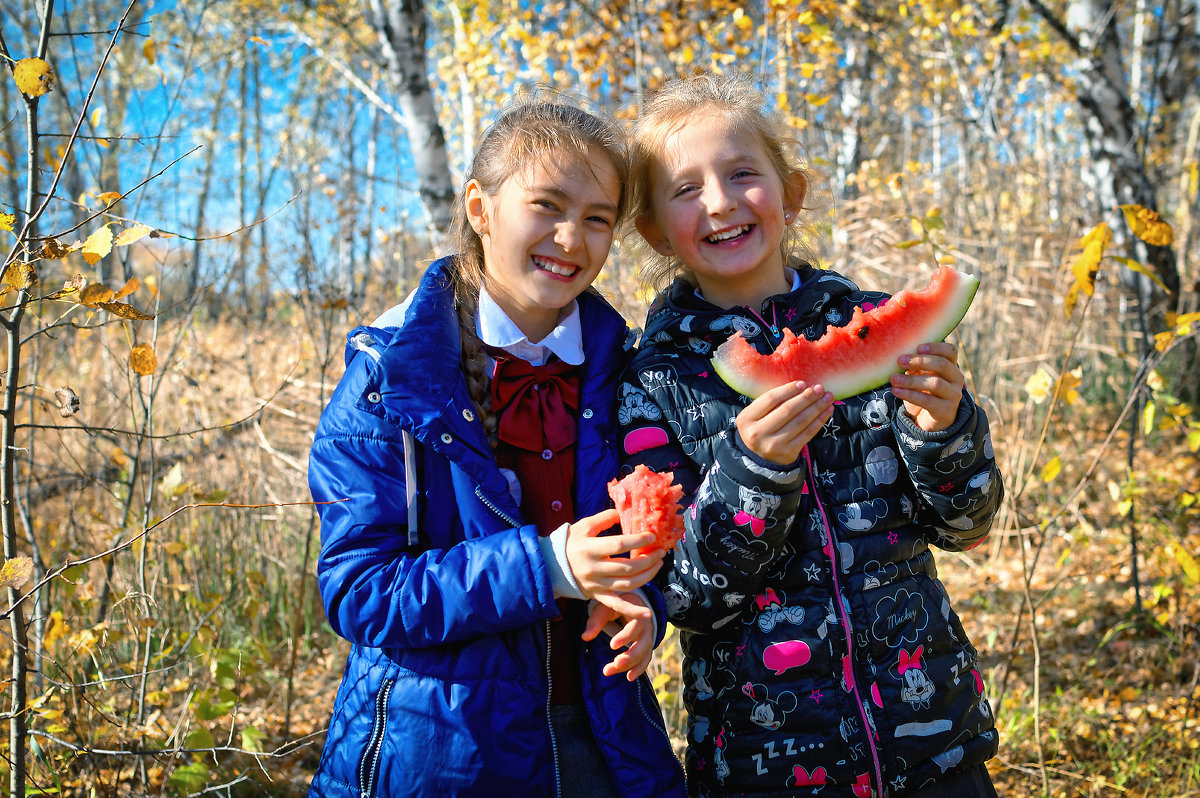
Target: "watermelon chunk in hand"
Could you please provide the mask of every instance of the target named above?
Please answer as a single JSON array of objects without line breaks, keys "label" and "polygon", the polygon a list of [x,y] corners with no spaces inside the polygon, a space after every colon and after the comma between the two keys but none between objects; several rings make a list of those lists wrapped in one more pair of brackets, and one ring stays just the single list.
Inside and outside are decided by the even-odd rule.
[{"label": "watermelon chunk in hand", "polygon": [[649,546],[635,550],[632,556],[639,556],[658,549],[671,550],[684,536],[684,524],[679,501],[683,495],[682,487],[673,483],[673,472],[656,472],[639,463],[632,473],[619,480],[608,482],[608,491],[620,516],[620,524],[625,534],[640,534],[653,531],[657,540]]}]

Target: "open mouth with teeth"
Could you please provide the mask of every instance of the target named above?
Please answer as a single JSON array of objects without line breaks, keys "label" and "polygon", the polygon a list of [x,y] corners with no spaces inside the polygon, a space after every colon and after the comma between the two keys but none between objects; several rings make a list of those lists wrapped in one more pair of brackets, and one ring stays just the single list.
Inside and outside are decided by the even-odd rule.
[{"label": "open mouth with teeth", "polygon": [[580,270],[578,266],[565,263],[539,256],[533,256],[532,261],[537,268],[560,277],[571,278]]},{"label": "open mouth with teeth", "polygon": [[704,239],[707,243],[714,244],[722,244],[742,239],[749,234],[752,229],[752,225],[742,225],[737,227],[725,230],[709,235]]}]

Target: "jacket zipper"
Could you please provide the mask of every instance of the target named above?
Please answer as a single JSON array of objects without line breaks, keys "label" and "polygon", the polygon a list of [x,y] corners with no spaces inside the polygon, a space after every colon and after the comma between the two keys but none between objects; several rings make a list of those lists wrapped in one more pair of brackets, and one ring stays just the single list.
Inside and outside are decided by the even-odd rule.
[{"label": "jacket zipper", "polygon": [[[669,750],[674,748],[669,734],[665,727],[665,723],[660,709],[657,718],[645,708],[645,704],[644,693],[647,689],[648,680],[640,678],[635,681],[638,697],[637,703],[641,713],[651,725],[660,731],[667,742]],[[648,697],[653,699],[657,707],[657,697],[652,694]],[[682,773],[682,769],[676,760],[677,769]]]},{"label": "jacket zipper", "polygon": [[489,499],[483,493],[481,486],[476,485],[474,489],[474,493],[484,505],[512,527],[520,527],[521,523],[508,515],[499,508]]},{"label": "jacket zipper", "polygon": [[[554,792],[555,796],[561,795],[561,776],[559,767],[557,741],[551,718],[551,700],[552,686],[551,661],[551,626],[550,621],[546,621],[544,625],[546,644],[545,669],[547,684],[545,715],[551,743],[554,772],[555,787]],[[481,487],[476,484],[474,492],[481,502],[498,516],[512,527],[519,527],[520,523],[505,513],[483,494]]]},{"label": "jacket zipper", "polygon": [[393,679],[387,679],[382,682],[376,699],[375,724],[360,766],[360,772],[361,798],[371,798],[374,792],[375,780],[378,774],[379,759],[386,728],[388,697],[394,683]]},{"label": "jacket zipper", "polygon": [[546,652],[545,669],[547,681],[547,692],[545,709],[546,719],[551,743],[555,785],[554,796],[561,796],[561,778],[559,766],[557,741],[553,725],[551,713],[552,706],[551,702],[552,688],[551,657],[551,626],[550,621],[545,621]]},{"label": "jacket zipper", "polygon": [[871,753],[874,773],[879,796],[885,795],[879,754],[876,747],[871,725],[868,720],[868,711],[859,690],[859,680],[854,672],[853,633],[849,616],[844,607],[839,577],[839,566],[836,554],[838,541],[823,504],[818,494],[813,461],[806,445],[803,452],[811,487],[811,492],[829,538],[829,557],[835,592],[835,603],[837,612],[845,631],[847,657],[845,668],[848,672],[846,676],[852,681],[852,690]]}]

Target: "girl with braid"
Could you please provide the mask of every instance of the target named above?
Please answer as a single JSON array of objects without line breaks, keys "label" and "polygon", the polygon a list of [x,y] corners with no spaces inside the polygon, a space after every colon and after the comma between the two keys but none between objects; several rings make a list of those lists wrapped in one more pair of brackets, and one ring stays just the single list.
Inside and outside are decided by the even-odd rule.
[{"label": "girl with braid", "polygon": [[457,203],[454,230],[458,253],[433,262],[406,302],[348,335],[347,369],[319,422],[310,458],[309,483],[321,517],[320,589],[330,624],[352,644],[311,796],[682,796],[683,778],[645,670],[665,625],[665,606],[651,580],[661,565],[662,553],[629,556],[654,536],[621,534],[605,486],[617,473],[615,396],[628,336],[625,322],[590,286],[604,264],[625,208],[626,161],[621,135],[611,124],[569,105],[532,100],[508,110],[485,133]]}]

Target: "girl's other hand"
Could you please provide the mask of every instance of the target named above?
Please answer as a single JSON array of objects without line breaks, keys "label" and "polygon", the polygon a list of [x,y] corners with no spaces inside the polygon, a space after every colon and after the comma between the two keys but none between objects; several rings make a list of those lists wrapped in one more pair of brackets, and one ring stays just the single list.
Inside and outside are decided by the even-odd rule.
[{"label": "girl's other hand", "polygon": [[628,681],[634,681],[645,671],[652,659],[654,626],[651,614],[642,596],[637,593],[629,592],[616,598],[643,611],[632,616],[624,614],[601,602],[599,596],[592,607],[582,636],[584,640],[593,640],[602,631],[610,636],[610,649],[621,652],[603,668],[603,674],[610,677],[624,672]]},{"label": "girl's other hand", "polygon": [[610,509],[571,524],[567,532],[566,553],[568,564],[577,583],[586,597],[591,598],[604,594],[613,595],[610,603],[616,607],[624,605],[616,596],[642,586],[657,574],[666,552],[660,549],[639,556],[616,557],[653,544],[656,536],[650,532],[636,535],[626,534],[599,536],[600,533],[619,524],[619,516],[616,510]]},{"label": "girl's other hand", "polygon": [[893,374],[890,381],[894,395],[904,401],[905,410],[919,427],[926,432],[934,432],[948,428],[956,418],[966,378],[957,365],[958,349],[948,342],[920,344],[916,354],[900,356],[898,364],[905,369],[904,374]]},{"label": "girl's other hand", "polygon": [[761,395],[738,413],[735,424],[743,443],[749,450],[765,460],[786,467],[796,462],[804,446],[815,436],[822,426],[832,416],[833,395],[818,385],[808,386],[803,381],[779,386]]}]

